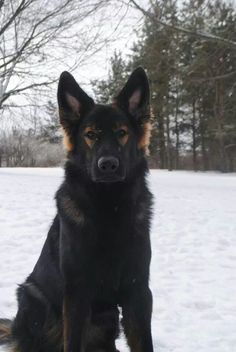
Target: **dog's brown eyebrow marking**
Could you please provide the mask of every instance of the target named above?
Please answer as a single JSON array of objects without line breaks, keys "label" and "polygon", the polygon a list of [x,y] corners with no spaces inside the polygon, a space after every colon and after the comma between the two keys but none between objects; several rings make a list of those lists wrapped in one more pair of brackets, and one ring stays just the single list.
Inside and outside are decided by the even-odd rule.
[{"label": "dog's brown eyebrow marking", "polygon": [[116,124],[118,125],[114,128],[113,129],[114,132],[118,132],[119,130],[123,130],[127,133],[125,135],[120,137],[118,135],[118,140],[121,145],[123,146],[128,142],[129,136],[129,129],[127,125],[123,124]]},{"label": "dog's brown eyebrow marking", "polygon": [[120,123],[121,124],[117,123],[115,127],[114,126],[113,131],[116,131],[120,129],[124,129],[127,133],[129,129],[127,125]]},{"label": "dog's brown eyebrow marking", "polygon": [[84,138],[86,143],[89,147],[90,148],[92,148],[96,141],[96,139],[94,139],[94,140],[87,137],[86,134],[89,132],[93,132],[97,133],[98,132],[95,125],[88,125],[90,126],[86,126],[83,133],[84,134]]},{"label": "dog's brown eyebrow marking", "polygon": [[85,133],[89,132],[90,131],[96,131],[96,129],[95,125],[89,125],[85,127],[84,132]]}]

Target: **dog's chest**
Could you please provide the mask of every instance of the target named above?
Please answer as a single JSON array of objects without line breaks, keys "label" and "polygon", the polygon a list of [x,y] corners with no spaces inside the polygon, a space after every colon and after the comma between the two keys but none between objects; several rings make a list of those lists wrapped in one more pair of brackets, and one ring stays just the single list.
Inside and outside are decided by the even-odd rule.
[{"label": "dog's chest", "polygon": [[94,253],[93,257],[94,265],[94,276],[96,283],[98,295],[115,297],[122,288],[123,285],[127,283],[132,283],[136,278],[136,276],[134,268],[136,267],[135,263],[139,259],[135,256],[133,251],[136,242],[135,215],[134,209],[130,207],[121,207],[117,206],[108,210],[99,212],[100,216],[96,225],[96,244],[94,248]]}]

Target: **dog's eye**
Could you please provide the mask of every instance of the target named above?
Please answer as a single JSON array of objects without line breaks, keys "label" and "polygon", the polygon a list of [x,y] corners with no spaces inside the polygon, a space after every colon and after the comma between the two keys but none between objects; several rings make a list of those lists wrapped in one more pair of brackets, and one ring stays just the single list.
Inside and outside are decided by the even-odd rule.
[{"label": "dog's eye", "polygon": [[127,131],[124,129],[120,129],[116,131],[116,134],[118,138],[122,138],[127,135]]},{"label": "dog's eye", "polygon": [[85,137],[89,138],[90,140],[94,140],[98,137],[97,136],[96,132],[95,132],[91,130],[92,131],[87,131],[89,132],[85,133]]}]

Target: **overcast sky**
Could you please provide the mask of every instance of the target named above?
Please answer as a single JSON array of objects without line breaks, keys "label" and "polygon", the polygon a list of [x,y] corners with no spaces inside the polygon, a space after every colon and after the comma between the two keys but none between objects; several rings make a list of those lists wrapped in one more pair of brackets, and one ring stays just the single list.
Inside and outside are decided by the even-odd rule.
[{"label": "overcast sky", "polygon": [[[103,79],[107,78],[110,66],[110,59],[115,50],[120,50],[124,57],[130,53],[130,49],[132,45],[137,38],[135,31],[142,29],[143,18],[140,12],[131,8],[128,9],[124,6],[118,10],[114,8],[114,12],[111,16],[109,22],[109,14],[106,14],[107,21],[104,27],[104,32],[106,32],[111,39],[97,54],[93,56],[72,73],[80,84],[86,87],[87,91],[92,92],[90,81],[94,79]],[[146,0],[139,1],[139,3],[145,6]]]}]

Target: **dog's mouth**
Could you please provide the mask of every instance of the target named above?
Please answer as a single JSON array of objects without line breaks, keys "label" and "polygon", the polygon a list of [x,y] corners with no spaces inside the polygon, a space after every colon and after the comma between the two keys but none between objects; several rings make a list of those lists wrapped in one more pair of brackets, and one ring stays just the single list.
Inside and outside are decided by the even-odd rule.
[{"label": "dog's mouth", "polygon": [[111,174],[113,175],[106,175],[95,177],[97,176],[93,177],[93,181],[97,183],[111,183],[120,182],[124,181],[125,177],[125,175],[121,176],[123,175],[117,175]]}]

